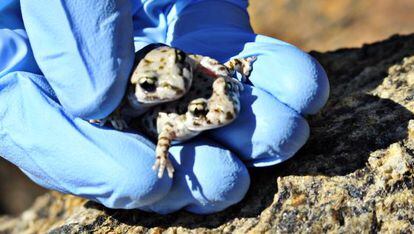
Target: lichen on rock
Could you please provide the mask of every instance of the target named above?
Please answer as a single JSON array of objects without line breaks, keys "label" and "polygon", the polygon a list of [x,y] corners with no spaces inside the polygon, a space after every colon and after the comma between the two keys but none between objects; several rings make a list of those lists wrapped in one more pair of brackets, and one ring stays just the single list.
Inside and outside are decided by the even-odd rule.
[{"label": "lichen on rock", "polygon": [[0,217],[0,233],[35,233],[39,232],[62,233],[94,232],[101,233],[111,232],[118,233],[159,233],[165,231],[173,233],[208,232],[226,232],[251,233],[271,231],[276,232],[337,232],[341,233],[354,232],[408,232],[414,230],[414,57],[414,34],[406,36],[395,36],[387,40],[355,49],[345,49],[321,54],[316,52],[311,52],[327,70],[331,85],[331,97],[324,109],[318,114],[309,118],[312,133],[308,142],[292,159],[276,166],[251,170],[252,181],[250,190],[242,202],[219,213],[205,216],[195,215],[182,211],[168,215],[158,215],[135,210],[131,211],[107,209],[95,203],[69,195],[63,195],[53,192],[40,197],[31,208],[18,217]]}]

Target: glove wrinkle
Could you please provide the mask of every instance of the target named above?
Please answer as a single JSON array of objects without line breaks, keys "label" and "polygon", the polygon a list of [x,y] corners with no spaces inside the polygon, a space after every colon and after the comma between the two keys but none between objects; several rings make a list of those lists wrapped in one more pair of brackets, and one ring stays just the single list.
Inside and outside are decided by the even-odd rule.
[{"label": "glove wrinkle", "polygon": [[11,72],[18,71],[27,71],[35,73],[41,73],[35,61],[26,35],[22,30],[18,30],[0,29],[0,77],[5,75]]}]

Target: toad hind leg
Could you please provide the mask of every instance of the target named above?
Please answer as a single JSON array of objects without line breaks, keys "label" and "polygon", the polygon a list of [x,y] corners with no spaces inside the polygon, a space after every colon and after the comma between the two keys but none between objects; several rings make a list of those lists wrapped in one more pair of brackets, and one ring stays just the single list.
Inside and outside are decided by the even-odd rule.
[{"label": "toad hind leg", "polygon": [[236,58],[229,61],[224,64],[230,71],[230,73],[234,74],[236,72],[240,73],[242,77],[242,82],[246,82],[248,77],[249,77],[252,70],[252,63],[258,58],[255,56],[249,56],[251,57],[243,58]]},{"label": "toad hind leg", "polygon": [[126,129],[129,127],[127,123],[121,114],[121,112],[120,108],[117,108],[115,111],[108,116],[102,119],[95,119],[89,120],[89,123],[96,124],[101,127],[105,125],[105,124],[109,122],[113,127],[114,129],[119,130],[121,131]]}]

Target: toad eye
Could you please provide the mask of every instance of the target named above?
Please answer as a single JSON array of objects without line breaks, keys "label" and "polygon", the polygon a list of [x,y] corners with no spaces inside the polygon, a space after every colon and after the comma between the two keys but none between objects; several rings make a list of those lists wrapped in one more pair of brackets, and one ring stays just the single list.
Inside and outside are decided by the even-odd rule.
[{"label": "toad eye", "polygon": [[158,77],[150,76],[152,77],[146,76],[148,77],[141,77],[138,82],[141,88],[148,92],[154,92],[156,89],[156,83],[158,79],[156,78]]},{"label": "toad eye", "polygon": [[198,117],[207,115],[208,111],[207,106],[205,102],[200,102],[196,103],[190,103],[188,107],[189,112],[195,116]]}]

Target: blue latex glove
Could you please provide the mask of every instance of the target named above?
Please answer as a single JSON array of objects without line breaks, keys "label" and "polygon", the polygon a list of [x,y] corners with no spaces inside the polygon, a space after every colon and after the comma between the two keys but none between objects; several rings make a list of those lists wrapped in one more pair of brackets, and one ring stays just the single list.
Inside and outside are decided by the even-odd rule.
[{"label": "blue latex glove", "polygon": [[[251,29],[246,11],[247,3],[239,0],[217,1],[139,1],[103,0],[77,1],[21,0],[21,17],[18,0],[3,0],[0,5],[0,155],[16,165],[33,180],[44,187],[85,197],[113,208],[135,208],[162,213],[172,212],[182,208],[195,213],[209,213],[219,211],[241,200],[249,187],[249,175],[243,161],[249,165],[258,166],[272,165],[283,161],[292,156],[306,141],[309,133],[309,127],[301,115],[316,113],[326,101],[328,94],[328,84],[326,76],[320,65],[308,55],[292,46],[274,39],[254,34]],[[136,51],[149,44],[159,42],[175,46],[189,52],[212,56],[222,61],[239,56],[258,55],[251,78],[252,86],[246,86],[241,98],[242,110],[240,117],[232,124],[171,148],[172,161],[176,170],[173,181],[165,175],[159,180],[151,167],[154,162],[154,145],[139,134],[121,132],[92,125],[82,119],[104,117],[113,111],[122,98],[133,61],[133,42]],[[212,12],[221,18],[213,18]]]}]

